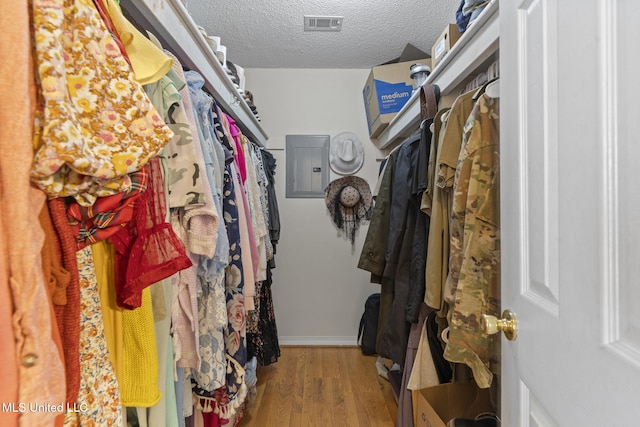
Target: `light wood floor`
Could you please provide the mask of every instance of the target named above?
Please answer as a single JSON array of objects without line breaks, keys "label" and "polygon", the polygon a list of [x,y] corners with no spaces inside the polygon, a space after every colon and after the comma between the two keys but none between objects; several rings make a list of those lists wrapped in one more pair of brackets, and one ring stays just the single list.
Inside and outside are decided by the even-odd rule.
[{"label": "light wood floor", "polygon": [[282,354],[278,362],[272,365],[258,368],[257,396],[254,401],[247,404],[244,417],[237,426],[242,427],[257,427],[288,426],[293,427],[338,426],[353,427],[394,426],[397,413],[397,406],[390,383],[378,375],[375,365],[376,356],[363,356],[358,347],[281,347]]}]

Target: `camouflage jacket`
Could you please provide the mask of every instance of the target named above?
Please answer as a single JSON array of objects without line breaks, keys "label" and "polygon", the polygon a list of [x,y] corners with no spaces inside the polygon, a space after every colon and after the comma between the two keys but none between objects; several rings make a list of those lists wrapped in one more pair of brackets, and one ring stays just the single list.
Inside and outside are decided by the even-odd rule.
[{"label": "camouflage jacket", "polygon": [[478,100],[465,125],[463,139],[454,181],[451,220],[451,246],[448,283],[451,287],[453,299],[449,317],[450,324],[449,341],[445,350],[445,358],[451,362],[467,364],[472,370],[477,384],[484,389],[490,386],[499,363],[499,336],[487,336],[482,333],[480,318],[483,313],[497,315],[499,308],[500,247],[499,228],[499,100],[483,95]]}]

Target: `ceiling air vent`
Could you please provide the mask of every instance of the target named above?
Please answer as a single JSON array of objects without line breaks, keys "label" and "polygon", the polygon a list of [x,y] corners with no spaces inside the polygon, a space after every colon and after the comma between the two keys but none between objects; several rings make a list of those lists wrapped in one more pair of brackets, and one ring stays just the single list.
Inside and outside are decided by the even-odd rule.
[{"label": "ceiling air vent", "polygon": [[340,31],[342,26],[343,18],[342,16],[318,16],[304,15],[304,31]]}]

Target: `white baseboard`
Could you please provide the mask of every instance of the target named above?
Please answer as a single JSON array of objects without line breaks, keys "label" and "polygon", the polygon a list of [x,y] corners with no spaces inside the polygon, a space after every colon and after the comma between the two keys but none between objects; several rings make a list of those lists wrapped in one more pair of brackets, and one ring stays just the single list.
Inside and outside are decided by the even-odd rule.
[{"label": "white baseboard", "polygon": [[350,336],[280,336],[278,339],[280,345],[288,346],[353,346],[357,345],[357,338]]}]

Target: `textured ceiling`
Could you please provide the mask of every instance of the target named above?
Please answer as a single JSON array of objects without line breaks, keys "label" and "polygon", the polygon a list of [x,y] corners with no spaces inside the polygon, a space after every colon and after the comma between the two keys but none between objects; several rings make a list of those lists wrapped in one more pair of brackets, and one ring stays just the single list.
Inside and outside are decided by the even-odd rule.
[{"label": "textured ceiling", "polygon": [[[241,0],[218,2],[207,0],[187,0],[187,7],[195,22],[206,30],[207,34],[221,37],[221,44],[227,46],[227,59],[245,68],[368,68],[399,57],[408,42],[429,54],[432,46],[447,24],[455,22],[455,12],[460,0],[302,0]],[[345,16],[341,32],[303,32],[303,15],[330,15]]]}]

